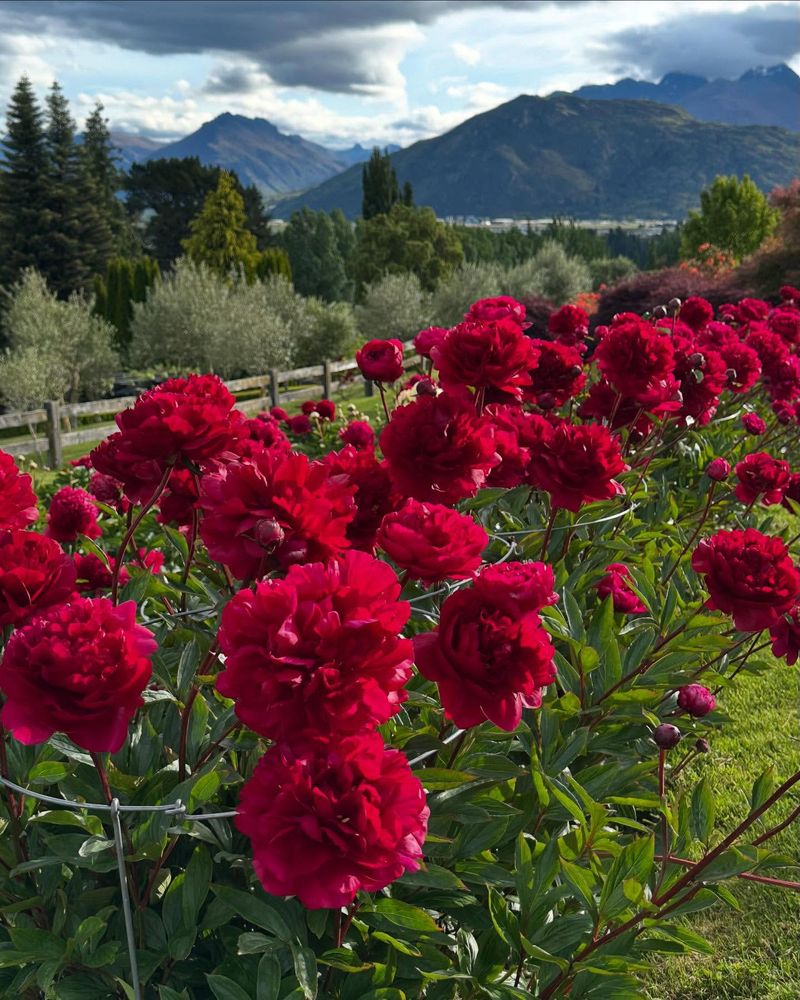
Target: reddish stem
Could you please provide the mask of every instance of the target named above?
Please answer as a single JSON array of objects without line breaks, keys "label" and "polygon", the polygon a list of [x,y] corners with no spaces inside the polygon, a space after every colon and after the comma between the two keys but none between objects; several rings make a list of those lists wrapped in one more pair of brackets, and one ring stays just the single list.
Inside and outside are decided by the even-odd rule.
[{"label": "reddish stem", "polygon": [[131,520],[117,552],[115,563],[112,573],[111,597],[113,604],[117,603],[119,580],[125,554],[130,543],[139,525],[165,489],[170,476],[173,470],[173,465],[169,464],[166,468],[162,477],[153,494],[141,509],[136,517]]}]

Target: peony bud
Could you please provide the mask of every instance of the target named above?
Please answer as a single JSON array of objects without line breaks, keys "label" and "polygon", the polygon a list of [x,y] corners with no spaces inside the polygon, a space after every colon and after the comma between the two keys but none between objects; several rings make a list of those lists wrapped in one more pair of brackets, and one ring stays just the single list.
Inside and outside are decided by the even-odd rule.
[{"label": "peony bud", "polygon": [[654,309],[653,314],[654,319],[660,319],[664,318],[668,315],[667,308],[663,305],[659,305]]},{"label": "peony bud", "polygon": [[417,396],[437,396],[437,391],[434,382],[429,378],[421,378],[416,384],[416,392]]},{"label": "peony bud", "polygon": [[717,457],[710,461],[706,468],[706,472],[710,479],[715,482],[721,482],[727,479],[731,471],[731,467],[729,462],[723,458]]},{"label": "peony bud", "polygon": [[551,410],[555,405],[555,396],[549,392],[545,392],[537,395],[537,405],[543,410]]},{"label": "peony bud", "polygon": [[667,305],[668,309],[673,312],[681,310],[682,302],[680,298],[675,297],[670,299]]},{"label": "peony bud", "polygon": [[695,744],[695,748],[697,752],[702,753],[706,753],[710,751],[710,746],[708,740],[704,738],[698,738]]},{"label": "peony bud", "polygon": [[676,726],[667,723],[663,723],[654,730],[653,738],[657,746],[663,750],[669,750],[677,746],[681,739],[681,732]]},{"label": "peony bud", "polygon": [[284,541],[285,534],[280,524],[274,519],[266,518],[259,521],[255,526],[253,532],[254,539],[257,543],[265,548],[272,548]]},{"label": "peony bud", "polygon": [[702,685],[694,683],[679,688],[677,702],[679,707],[693,717],[703,717],[714,709],[716,702],[715,697],[709,689]]},{"label": "peony bud", "polygon": [[766,422],[756,413],[751,411],[744,414],[741,419],[742,425],[748,433],[755,436],[763,434],[766,430]]}]

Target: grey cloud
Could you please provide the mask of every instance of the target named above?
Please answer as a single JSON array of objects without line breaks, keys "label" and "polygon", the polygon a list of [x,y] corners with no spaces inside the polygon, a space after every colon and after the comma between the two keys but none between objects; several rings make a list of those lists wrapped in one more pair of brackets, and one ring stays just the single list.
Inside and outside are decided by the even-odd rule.
[{"label": "grey cloud", "polygon": [[628,74],[634,67],[644,77],[656,79],[671,71],[699,74],[708,78],[723,77],[732,78],[757,65],[770,65],[787,61],[800,52],[800,5],[771,5],[748,8],[740,12],[725,11],[682,14],[658,25],[627,29],[604,40],[600,47],[603,60],[610,68]]},{"label": "grey cloud", "polygon": [[[451,12],[481,6],[501,6],[511,10],[557,5],[558,0],[343,0],[320,0],[256,2],[201,0],[75,0],[0,0],[0,24],[6,32],[58,31],[76,37],[92,39],[155,55],[220,52],[250,59],[280,85],[309,87],[337,92],[351,92],[378,85],[390,77],[393,66],[380,67],[381,38],[376,38],[366,45],[362,36],[347,33],[407,23],[427,25]],[[227,94],[233,78],[220,79],[217,85]]]}]

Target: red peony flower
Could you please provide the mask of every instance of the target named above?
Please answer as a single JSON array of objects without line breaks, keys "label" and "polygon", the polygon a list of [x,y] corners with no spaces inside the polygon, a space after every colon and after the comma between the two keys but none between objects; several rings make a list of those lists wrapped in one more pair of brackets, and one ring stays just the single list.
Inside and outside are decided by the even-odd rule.
[{"label": "red peony flower", "polygon": [[396,488],[402,495],[420,500],[452,504],[465,497],[472,496],[485,484],[489,470],[500,461],[495,451],[493,426],[490,421],[477,415],[470,404],[446,392],[434,397],[420,397],[412,403],[395,409],[390,421],[381,433],[380,445],[389,467],[389,471]]},{"label": "red peony flower", "polygon": [[777,372],[780,366],[789,357],[789,348],[779,336],[762,324],[752,326],[745,342],[746,346],[755,351],[761,362],[764,375],[768,377]]},{"label": "red peony flower", "polygon": [[65,486],[52,497],[48,513],[46,535],[60,542],[73,542],[81,535],[94,539],[101,535],[102,531],[97,522],[98,510],[90,495],[84,489]]},{"label": "red peony flower", "polygon": [[781,505],[791,513],[795,513],[793,506],[787,501],[793,501],[795,505],[800,505],[800,473],[792,473],[789,478],[789,482],[784,492],[784,496]]},{"label": "red peony flower", "polygon": [[379,736],[370,733],[346,739],[300,756],[282,747],[272,747],[261,759],[252,776],[241,791],[236,825],[252,842],[254,869],[266,891],[277,896],[296,896],[307,909],[338,908],[350,904],[358,891],[377,892],[405,873],[419,868],[429,812],[422,787],[401,751],[385,749]]},{"label": "red peony flower", "polygon": [[742,415],[741,420],[743,426],[747,433],[756,436],[762,435],[766,430],[767,426],[765,421],[758,414],[753,411],[749,411]]},{"label": "red peony flower", "polygon": [[594,357],[602,374],[618,393],[630,397],[637,402],[644,401],[652,391],[652,387],[667,379],[673,372],[675,366],[672,342],[670,337],[642,320],[614,323],[597,347]]},{"label": "red peony flower", "polygon": [[450,595],[442,604],[439,626],[434,631],[414,637],[415,662],[423,676],[436,682],[445,713],[460,727],[467,728],[488,720],[510,732],[519,724],[523,707],[540,707],[543,688],[555,679],[554,649],[537,613],[546,604],[555,603],[552,569],[541,563],[507,563],[485,568],[471,585]]},{"label": "red peony flower", "polygon": [[65,733],[76,745],[93,752],[118,752],[126,740],[129,722],[142,703],[141,694],[152,674],[150,657],[157,647],[152,633],[135,622],[136,606],[132,601],[115,606],[108,599],[75,598],[71,603],[55,609],[11,635],[0,665],[0,687],[7,697],[0,717],[4,726],[22,743],[33,744],[45,741],[57,731]]},{"label": "red peony flower", "polygon": [[755,385],[761,373],[762,367],[758,354],[744,343],[737,341],[733,343],[726,343],[718,348],[721,357],[726,367],[727,387],[737,393],[744,393]]},{"label": "red peony flower", "polygon": [[194,512],[197,508],[199,497],[199,489],[196,475],[187,469],[176,469],[171,473],[166,489],[161,495],[158,502],[159,512],[158,519],[161,523],[173,524],[183,528],[192,525]]},{"label": "red peony flower", "polygon": [[0,626],[19,626],[34,616],[68,600],[74,592],[76,573],[74,563],[56,541],[31,531],[9,530],[0,534]]},{"label": "red peony flower", "polygon": [[93,472],[88,487],[88,491],[97,501],[115,509],[120,513],[125,513],[129,509],[130,503],[123,495],[123,487],[121,483],[112,477],[99,472]]},{"label": "red peony flower", "polygon": [[800,340],[800,312],[793,308],[776,308],[770,315],[767,321],[768,327],[782,338],[788,344],[797,344]]},{"label": "red peony flower", "polygon": [[784,302],[800,302],[800,290],[790,285],[783,285],[779,290],[779,295]]},{"label": "red peony flower", "polygon": [[413,343],[416,352],[422,357],[430,359],[432,349],[440,344],[448,334],[448,330],[441,327],[430,327],[419,332],[414,338]]},{"label": "red peony flower", "polygon": [[574,348],[561,343],[542,340],[531,340],[538,355],[536,366],[530,372],[531,384],[524,389],[524,396],[533,401],[539,400],[544,393],[552,397],[552,406],[561,406],[568,400],[578,395],[586,383],[586,375],[583,370],[581,354]]},{"label": "red peony flower", "polygon": [[795,605],[800,594],[800,575],[794,565],[787,548],[780,538],[767,536],[753,529],[721,531],[701,542],[692,555],[692,568],[705,577],[705,584],[710,594],[707,607],[732,615],[735,627],[740,631],[757,632],[776,624],[783,613],[789,611]]},{"label": "red peony flower", "polygon": [[287,421],[289,418],[287,411],[283,408],[279,406],[272,406],[269,413],[275,420],[282,421]]},{"label": "red peony flower", "polygon": [[365,379],[380,382],[394,382],[403,375],[403,345],[398,339],[389,340],[373,340],[366,343],[356,354],[356,362]]},{"label": "red peony flower", "polygon": [[200,505],[205,513],[199,531],[212,558],[229,566],[233,574],[240,579],[257,579],[275,565],[285,568],[293,563],[328,559],[348,546],[346,530],[355,513],[352,485],[338,477],[332,477],[324,464],[309,461],[305,455],[295,453],[285,456],[266,452],[228,465],[202,478]]},{"label": "red peony flower", "polygon": [[790,468],[787,462],[775,459],[766,452],[751,453],[737,464],[734,470],[738,480],[734,495],[745,504],[755,503],[759,498],[764,506],[780,503],[790,483]]},{"label": "red peony flower", "polygon": [[469,310],[465,315],[466,320],[481,323],[490,323],[506,321],[511,321],[520,329],[524,329],[531,324],[526,323],[526,310],[524,305],[511,297],[507,296],[497,296],[497,297],[482,299],[472,304]]},{"label": "red peony flower", "polygon": [[377,544],[410,578],[419,580],[427,586],[445,579],[466,579],[480,566],[482,553],[489,541],[485,530],[470,517],[438,504],[423,503],[410,499],[398,510],[383,517],[377,536]]},{"label": "red peony flower", "polygon": [[312,432],[312,425],[309,416],[303,412],[290,418],[287,422],[289,430],[292,434],[299,436],[304,436]]},{"label": "red peony flower", "polygon": [[789,402],[785,400],[774,400],[771,404],[771,409],[775,415],[778,423],[784,426],[788,425],[797,419],[797,413],[795,407]]},{"label": "red peony flower", "polygon": [[724,481],[729,477],[731,470],[731,466],[729,462],[722,458],[718,457],[711,460],[708,464],[705,471],[711,480],[715,482],[720,482]]},{"label": "red peony flower", "polygon": [[340,439],[346,444],[351,445],[360,450],[374,448],[374,432],[372,428],[366,421],[355,420],[349,422],[339,433]]},{"label": "red peony flower", "polygon": [[588,332],[589,318],[585,310],[577,306],[568,304],[563,306],[548,318],[548,330],[559,342],[571,346],[578,344],[585,338]]},{"label": "red peony flower", "polygon": [[147,569],[156,576],[163,570],[165,559],[163,552],[157,549],[148,550],[142,546],[137,552],[138,559],[143,568]]},{"label": "red peony flower", "polygon": [[31,476],[20,472],[12,456],[0,450],[0,529],[22,529],[38,520],[37,498],[33,490]]},{"label": "red peony flower", "polygon": [[136,503],[149,500],[167,468],[177,464],[200,465],[230,449],[236,439],[246,434],[244,415],[233,409],[235,400],[219,378],[213,375],[192,375],[187,378],[170,379],[139,397],[134,405],[115,417],[120,431],[99,445],[91,454],[94,467],[124,483],[127,497]]},{"label": "red peony flower", "polygon": [[653,426],[653,420],[646,414],[653,414],[660,418],[680,409],[680,401],[675,398],[678,394],[678,384],[671,377],[653,388],[654,392],[647,403],[640,403],[629,397],[620,397],[605,379],[593,383],[577,411],[581,419],[603,421],[612,431],[627,426],[635,439],[645,438]]},{"label": "red peony flower", "polygon": [[[280,421],[269,413],[262,413],[253,418],[246,420],[244,426],[250,440],[256,441],[269,449],[288,453],[291,449],[291,443],[280,426]],[[238,450],[235,446],[237,442],[234,442],[234,450]]]},{"label": "red peony flower", "polygon": [[713,319],[714,313],[713,308],[707,300],[698,296],[689,296],[681,306],[679,314],[680,319],[696,332],[703,330]]},{"label": "red peony flower", "polygon": [[350,552],[326,565],[319,563],[291,567],[286,578],[260,582],[254,591],[240,590],[224,609],[219,637],[226,658],[225,669],[218,677],[217,687],[224,696],[234,699],[237,716],[249,727],[267,738],[297,747],[334,734],[338,737],[381,725],[400,710],[412,665],[412,642],[397,635],[409,618],[410,604],[398,600],[401,588],[393,569],[363,552]]},{"label": "red peony flower", "polygon": [[800,358],[795,355],[789,355],[769,372],[765,371],[763,381],[771,400],[792,401],[800,397]]},{"label": "red peony flower", "polygon": [[[94,553],[81,554],[77,552],[73,558],[75,563],[76,577],[75,584],[78,591],[83,595],[94,596],[101,592],[111,591],[112,582],[112,572],[110,566]],[[131,579],[127,570],[123,565],[119,574],[119,585],[123,586]]]},{"label": "red peony flower", "polygon": [[678,707],[693,717],[703,717],[715,709],[716,701],[714,694],[705,686],[695,683],[679,687],[677,701]]},{"label": "red peony flower", "polygon": [[675,376],[679,380],[682,404],[679,414],[684,420],[690,418],[702,427],[711,420],[719,403],[719,397],[726,387],[728,379],[726,365],[720,353],[711,347],[705,347],[698,349],[694,342],[686,338],[676,336],[674,340],[675,362]]},{"label": "red peony flower", "polygon": [[458,389],[466,385],[479,390],[494,389],[520,400],[523,387],[530,384],[529,369],[535,367],[538,355],[531,341],[514,321],[507,319],[489,322],[466,321],[452,328],[442,342],[433,348],[431,354],[434,365],[439,371],[441,384],[446,389]]},{"label": "red peony flower", "polygon": [[759,321],[765,319],[768,315],[770,311],[770,307],[769,303],[763,300],[751,298],[743,298],[737,303],[737,307],[739,314],[744,322]]},{"label": "red peony flower", "polygon": [[376,534],[384,516],[397,507],[403,498],[394,490],[386,463],[378,462],[372,449],[359,451],[349,445],[338,452],[331,452],[323,460],[331,476],[353,487],[356,512],[347,529],[347,538],[353,547],[369,552],[374,551]]},{"label": "red peony flower", "polygon": [[644,613],[648,610],[637,595],[630,587],[627,581],[633,578],[627,565],[623,563],[613,563],[605,567],[605,575],[595,586],[601,599],[612,596],[614,611],[629,614],[635,614]]},{"label": "red peony flower", "polygon": [[587,502],[607,499],[625,494],[624,487],[613,478],[628,468],[622,457],[619,442],[606,428],[598,425],[575,425],[564,422],[555,427],[531,453],[530,482],[538,489],[549,492],[553,508],[564,508],[576,512]]},{"label": "red peony flower", "polygon": [[772,653],[776,657],[785,659],[787,664],[792,665],[796,663],[800,654],[800,607],[796,606],[785,616],[781,616],[777,622],[770,627],[770,636],[772,640]]}]

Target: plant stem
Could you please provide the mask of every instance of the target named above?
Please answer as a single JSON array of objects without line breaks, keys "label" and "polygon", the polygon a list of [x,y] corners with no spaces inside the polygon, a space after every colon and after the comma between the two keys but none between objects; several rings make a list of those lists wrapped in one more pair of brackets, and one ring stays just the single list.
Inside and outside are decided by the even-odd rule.
[{"label": "plant stem", "polygon": [[378,386],[383,408],[387,423],[390,421],[390,416],[386,400],[384,384],[381,382],[376,383]]},{"label": "plant stem", "polygon": [[186,775],[186,760],[188,729],[192,708],[199,691],[197,686],[193,685],[181,714],[181,721],[178,766],[178,774],[179,782],[184,782]]},{"label": "plant stem", "polygon": [[540,555],[540,561],[544,561],[547,554],[547,551],[554,525],[558,512],[558,508],[553,508],[551,509],[542,544]]},{"label": "plant stem", "polygon": [[686,553],[691,547],[700,533],[708,515],[713,499],[716,483],[712,481],[705,506],[702,513],[700,520],[691,536],[682,549],[675,562],[662,582],[663,586],[667,584],[677,569]]},{"label": "plant stem", "polygon": [[117,604],[119,581],[119,577],[126,551],[139,525],[165,489],[170,476],[173,470],[173,464],[169,464],[166,468],[162,477],[153,494],[140,510],[137,516],[130,521],[117,553],[115,563],[112,572],[111,598],[113,603]]}]

